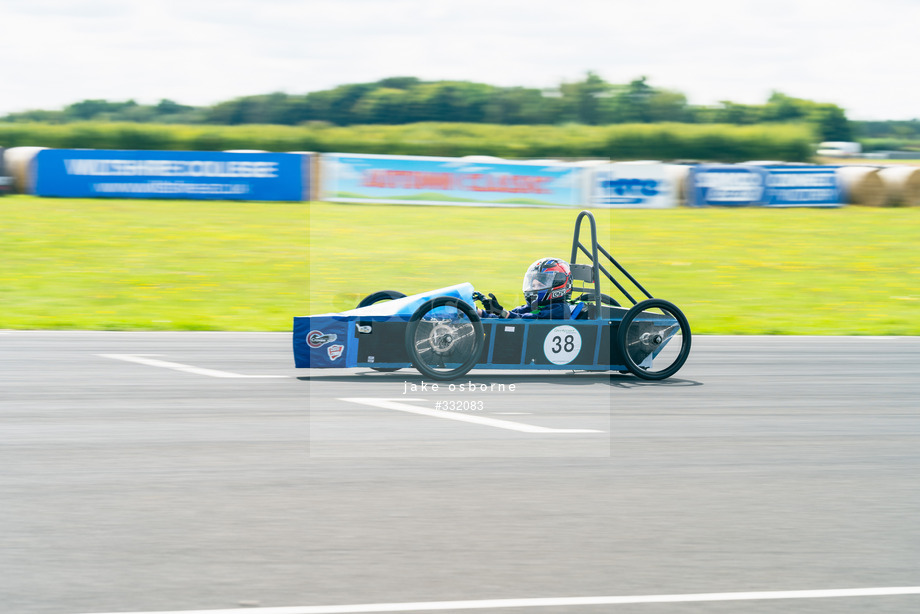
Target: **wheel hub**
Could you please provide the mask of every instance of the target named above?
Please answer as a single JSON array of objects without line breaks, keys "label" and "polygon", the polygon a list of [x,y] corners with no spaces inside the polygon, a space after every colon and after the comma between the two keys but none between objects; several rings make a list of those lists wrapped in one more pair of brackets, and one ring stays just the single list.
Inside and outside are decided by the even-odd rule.
[{"label": "wheel hub", "polygon": [[453,327],[445,324],[439,324],[433,327],[428,337],[429,345],[435,353],[442,354],[448,353],[455,343],[457,338]]}]

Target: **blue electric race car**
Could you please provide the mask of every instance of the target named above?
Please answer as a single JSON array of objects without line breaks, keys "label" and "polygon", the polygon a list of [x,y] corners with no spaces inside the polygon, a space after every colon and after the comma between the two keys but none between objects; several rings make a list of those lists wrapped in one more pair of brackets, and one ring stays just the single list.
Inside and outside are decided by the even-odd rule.
[{"label": "blue electric race car", "polygon": [[[338,368],[365,367],[385,372],[412,366],[429,379],[448,380],[463,376],[472,369],[572,370],[628,372],[647,380],[662,380],[678,372],[688,357],[691,344],[691,331],[685,315],[670,302],[652,297],[597,241],[596,223],[591,212],[582,210],[576,221],[570,263],[574,280],[583,285],[572,290],[583,293],[573,300],[570,319],[533,319],[479,318],[474,302],[482,297],[468,282],[410,296],[394,291],[378,291],[364,298],[354,310],[294,318],[293,341],[296,368]],[[632,304],[628,308],[600,290],[602,274]],[[603,264],[610,265],[647,297],[639,303]],[[581,224],[586,218],[590,224],[590,246],[580,242]],[[575,262],[581,254],[588,260],[584,263]]]}]

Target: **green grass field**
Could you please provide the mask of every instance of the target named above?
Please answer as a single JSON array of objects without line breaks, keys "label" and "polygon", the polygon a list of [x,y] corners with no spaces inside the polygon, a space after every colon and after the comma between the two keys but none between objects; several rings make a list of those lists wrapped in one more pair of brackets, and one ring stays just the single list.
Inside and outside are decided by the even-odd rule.
[{"label": "green grass field", "polygon": [[283,330],[290,327],[291,314],[304,310],[308,283],[306,205],[184,201],[146,201],[51,199],[16,196],[0,199],[0,304],[0,328],[139,330]]},{"label": "green grass field", "polygon": [[[229,202],[48,199],[16,196],[0,199],[0,329],[207,330],[289,330],[292,316],[349,309],[365,295],[383,288],[411,293],[469,280],[481,291],[493,291],[507,307],[521,303],[520,280],[527,265],[541,256],[569,257],[575,210]],[[700,209],[596,211],[601,241],[655,296],[673,301],[686,312],[695,333],[918,335],[920,326],[920,209]]]}]

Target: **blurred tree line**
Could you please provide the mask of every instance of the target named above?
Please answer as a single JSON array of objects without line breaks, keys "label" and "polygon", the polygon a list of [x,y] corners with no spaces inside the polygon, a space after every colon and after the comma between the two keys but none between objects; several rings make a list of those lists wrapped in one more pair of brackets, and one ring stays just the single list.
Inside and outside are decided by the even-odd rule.
[{"label": "blurred tree line", "polygon": [[920,120],[914,119],[906,121],[870,121],[854,122],[854,137],[862,143],[864,151],[895,150],[920,151]]},{"label": "blurred tree line", "polygon": [[808,162],[814,152],[814,135],[811,127],[805,123],[783,124],[762,123],[750,126],[677,123],[637,123],[591,126],[580,124],[540,125],[511,125],[423,122],[399,125],[370,125],[334,126],[323,121],[297,126],[250,124],[228,126],[124,122],[83,121],[63,123],[0,123],[0,142],[8,147],[35,146],[58,148],[206,151],[249,149],[283,152],[303,151],[425,156],[446,156],[487,155],[513,159],[556,159],[679,160],[738,162],[748,160],[783,160],[791,162]]},{"label": "blurred tree line", "polygon": [[453,81],[426,82],[413,77],[393,77],[370,83],[341,85],[332,89],[300,95],[280,93],[242,97],[207,107],[192,107],[164,99],[155,105],[141,105],[132,100],[125,102],[90,100],[74,103],[59,111],[30,111],[6,115],[0,121],[59,123],[91,121],[229,125],[256,124],[298,125],[319,122],[338,126],[361,125],[397,125],[424,122],[452,122],[512,125],[555,125],[567,123],[590,125],[673,122],[699,124],[809,123],[821,140],[851,140],[854,135],[853,124],[838,105],[795,98],[775,91],[762,105],[742,104],[726,101],[714,106],[691,106],[683,93],[650,85],[644,76],[625,84],[611,84],[589,71],[583,80],[562,84],[553,90],[519,87],[499,87],[475,82]]}]

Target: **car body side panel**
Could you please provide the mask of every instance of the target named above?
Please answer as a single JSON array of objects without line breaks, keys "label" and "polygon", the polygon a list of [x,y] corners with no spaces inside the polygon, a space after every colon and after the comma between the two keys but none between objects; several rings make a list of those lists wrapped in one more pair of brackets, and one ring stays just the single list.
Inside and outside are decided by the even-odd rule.
[{"label": "car body side panel", "polygon": [[355,356],[357,351],[357,344],[354,340],[355,319],[344,316],[327,315],[329,316],[299,317],[294,319],[293,346],[296,368],[339,368],[356,366]]},{"label": "car body side panel", "polygon": [[[610,340],[615,339],[617,322],[592,321],[492,319],[483,322],[483,331],[486,338],[480,358],[474,367],[479,369],[622,370],[622,358]],[[366,316],[360,319],[350,316],[318,316],[297,318],[295,322],[295,366],[310,368],[374,367],[383,368],[412,367],[405,346],[405,335],[408,319],[402,316]],[[344,345],[343,351],[335,350],[335,345]],[[335,340],[328,340],[330,335],[336,335]]]}]

